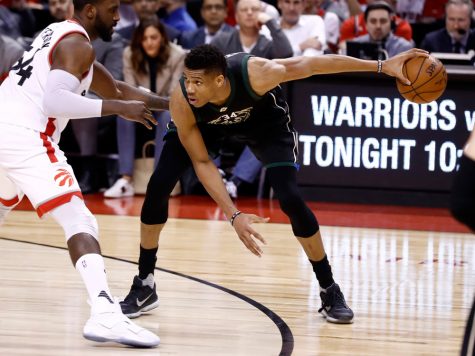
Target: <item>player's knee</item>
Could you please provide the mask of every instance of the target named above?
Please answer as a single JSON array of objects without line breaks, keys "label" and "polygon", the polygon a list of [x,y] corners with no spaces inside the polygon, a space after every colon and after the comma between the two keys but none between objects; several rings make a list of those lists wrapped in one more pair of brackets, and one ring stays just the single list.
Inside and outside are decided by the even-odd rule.
[{"label": "player's knee", "polygon": [[144,201],[141,212],[141,222],[147,225],[151,225],[162,224],[166,223],[168,216],[168,202],[169,196],[165,195],[160,197],[156,197],[152,195],[149,195],[149,191],[147,191],[147,195]]},{"label": "player's knee", "polygon": [[81,199],[73,197],[71,201],[54,209],[51,213],[53,217],[64,230],[66,240],[69,240],[73,236],[77,234],[84,233],[91,235],[97,240],[99,236],[97,220],[92,214]]},{"label": "player's knee", "polygon": [[285,214],[289,217],[294,235],[302,238],[313,236],[319,229],[319,225],[315,216],[305,203],[299,194],[293,193],[291,191],[287,191],[279,197],[281,208]]},{"label": "player's knee", "polygon": [[167,221],[168,215],[168,204],[170,195],[176,183],[176,179],[168,177],[166,174],[158,174],[156,170],[151,178],[147,188],[147,192],[144,201],[141,212],[141,222],[148,225],[163,224]]}]

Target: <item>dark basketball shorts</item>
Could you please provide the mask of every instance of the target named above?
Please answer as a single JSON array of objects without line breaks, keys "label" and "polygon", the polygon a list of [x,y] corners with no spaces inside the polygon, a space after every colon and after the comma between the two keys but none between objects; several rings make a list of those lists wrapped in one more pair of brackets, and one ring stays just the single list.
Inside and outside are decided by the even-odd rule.
[{"label": "dark basketball shorts", "polygon": [[[211,156],[217,156],[223,143],[228,139],[232,139],[237,142],[247,145],[262,164],[267,168],[278,166],[294,166],[298,169],[298,137],[297,133],[293,128],[290,122],[278,122],[277,119],[275,125],[265,127],[253,125],[240,126],[238,125],[228,125],[230,126],[198,124],[206,146]],[[165,139],[170,139],[176,136],[176,127],[171,123]]]}]

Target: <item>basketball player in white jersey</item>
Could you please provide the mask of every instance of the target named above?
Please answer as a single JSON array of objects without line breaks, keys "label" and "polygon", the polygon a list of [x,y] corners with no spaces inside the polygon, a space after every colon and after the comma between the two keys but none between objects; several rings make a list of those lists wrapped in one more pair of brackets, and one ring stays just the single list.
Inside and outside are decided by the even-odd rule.
[{"label": "basketball player in white jersey", "polygon": [[[95,117],[117,114],[129,120],[139,122],[150,128],[156,122],[150,110],[168,109],[168,100],[145,92],[114,80],[104,67],[95,62],[95,54],[90,41],[98,37],[106,41],[111,39],[113,28],[119,20],[119,0],[74,0],[75,13],[71,20],[52,24],[42,31],[18,62],[14,65],[0,88],[0,224],[24,195],[28,197],[40,217],[48,213],[63,227],[71,259],[85,283],[91,305],[91,316],[84,327],[83,334],[86,339],[102,342],[111,341],[138,347],[153,347],[159,344],[158,336],[134,324],[122,314],[119,304],[113,300],[108,286],[99,244],[97,222],[85,205],[75,176],[58,144],[61,130],[66,126],[68,119]],[[90,99],[83,96],[89,88],[99,95],[103,100]]]}]

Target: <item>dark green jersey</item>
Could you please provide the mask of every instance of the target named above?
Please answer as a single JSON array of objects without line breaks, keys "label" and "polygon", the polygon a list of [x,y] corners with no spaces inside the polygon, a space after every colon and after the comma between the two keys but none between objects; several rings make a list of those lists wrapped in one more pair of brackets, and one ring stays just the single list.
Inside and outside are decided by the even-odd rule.
[{"label": "dark green jersey", "polygon": [[[253,129],[275,128],[276,126],[288,123],[289,119],[289,110],[280,86],[269,91],[262,96],[257,95],[250,86],[247,65],[249,59],[251,55],[244,53],[235,53],[226,56],[228,67],[226,76],[230,83],[231,87],[231,92],[226,102],[220,106],[209,103],[199,108],[190,105],[197,121],[202,126],[204,124],[209,127],[213,127],[228,132],[232,132]],[[187,98],[183,77],[180,81],[183,94]]]}]

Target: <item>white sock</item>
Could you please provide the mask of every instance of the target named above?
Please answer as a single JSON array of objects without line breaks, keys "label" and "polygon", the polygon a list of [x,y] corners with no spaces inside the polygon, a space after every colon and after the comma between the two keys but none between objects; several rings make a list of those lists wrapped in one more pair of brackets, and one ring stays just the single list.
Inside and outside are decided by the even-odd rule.
[{"label": "white sock", "polygon": [[97,301],[107,302],[107,304],[112,304],[113,300],[109,288],[107,281],[103,257],[99,254],[91,253],[82,256],[78,259],[75,266],[82,278],[87,289],[91,303],[93,304]]},{"label": "white sock", "polygon": [[10,207],[3,205],[1,202],[0,205],[0,226],[4,221],[6,216],[13,208],[14,207]]},{"label": "white sock", "polygon": [[151,273],[149,273],[146,279],[141,280],[143,286],[148,286],[153,289],[155,283],[154,280],[154,275]]}]

